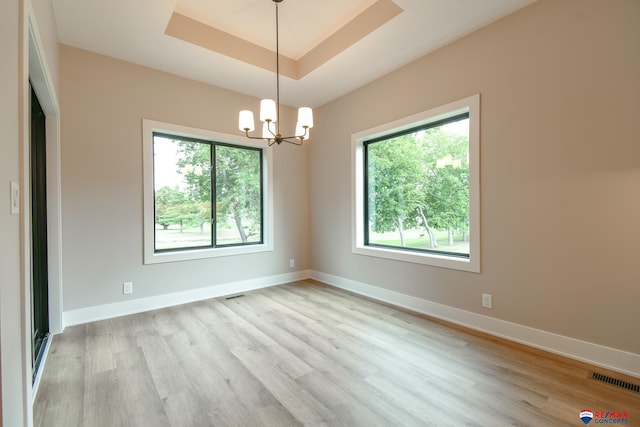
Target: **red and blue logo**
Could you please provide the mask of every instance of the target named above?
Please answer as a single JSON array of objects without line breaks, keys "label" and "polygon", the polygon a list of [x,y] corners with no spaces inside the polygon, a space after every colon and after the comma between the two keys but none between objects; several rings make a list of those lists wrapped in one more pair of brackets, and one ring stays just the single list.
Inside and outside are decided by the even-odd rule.
[{"label": "red and blue logo", "polygon": [[595,424],[629,424],[628,412],[618,411],[592,411],[588,409],[583,409],[580,413],[580,418],[585,425],[587,425],[593,420]]},{"label": "red and blue logo", "polygon": [[587,425],[592,421],[593,417],[593,412],[587,409],[583,409],[580,413],[580,418],[583,422],[586,426]]}]

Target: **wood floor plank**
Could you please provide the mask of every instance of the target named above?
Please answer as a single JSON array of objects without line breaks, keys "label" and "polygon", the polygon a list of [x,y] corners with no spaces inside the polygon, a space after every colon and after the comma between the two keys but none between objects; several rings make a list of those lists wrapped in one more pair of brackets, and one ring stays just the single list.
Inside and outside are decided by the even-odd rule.
[{"label": "wood floor plank", "polygon": [[56,335],[52,341],[49,353],[51,355],[68,355],[71,357],[84,357],[84,353],[86,349],[85,343],[86,337],[86,325],[76,325],[65,328],[65,334]]},{"label": "wood floor plank", "polygon": [[83,416],[84,424],[87,425],[106,427],[120,427],[126,424],[126,420],[122,420],[122,414],[120,410],[120,397],[118,391],[118,376],[116,370],[112,369],[113,370],[103,371],[93,374],[87,376],[86,381],[83,406]]},{"label": "wood floor plank", "polygon": [[[174,355],[174,351],[163,336],[155,335],[146,335],[138,339],[139,345],[160,398],[164,398],[170,395],[180,393],[180,391],[189,386],[189,382],[178,362],[178,358]],[[182,351],[181,347],[175,351]]]},{"label": "wood floor plank", "polygon": [[[302,341],[314,349],[320,354],[330,359],[337,365],[342,366],[362,379],[379,369],[379,365],[369,362],[377,357],[375,354],[360,346],[356,342],[350,341],[349,337],[343,336],[338,333],[334,334],[330,333],[323,334],[322,331],[326,331],[323,325],[314,325],[309,327],[309,331],[300,336]],[[287,324],[281,326],[288,330],[296,330],[294,325]]]},{"label": "wood floor plank", "polygon": [[[116,353],[116,361],[119,374],[118,389],[120,415],[127,426],[136,426],[151,425],[161,427],[166,427],[170,425],[151,373],[146,362],[142,349]],[[85,419],[85,425],[89,425]]]},{"label": "wood floor plank", "polygon": [[281,403],[294,417],[304,424],[319,424],[332,419],[333,415],[329,409],[316,399],[306,390],[298,385],[286,370],[282,370],[282,364],[271,359],[268,353],[264,354],[249,348],[233,348],[232,352],[243,364]]},{"label": "wood floor plank", "polygon": [[261,408],[281,406],[276,397],[243,365],[241,361],[235,357],[224,358],[216,357],[208,360],[207,364],[218,373],[228,386],[234,397],[236,399],[247,407],[253,408],[257,410]]},{"label": "wood floor plank", "polygon": [[218,402],[233,399],[236,395],[230,385],[226,376],[221,373],[213,363],[207,348],[202,349],[202,344],[181,348],[179,366],[185,378],[189,385],[189,389],[197,395],[207,396],[207,398],[214,406]]},{"label": "wood floor plank", "polygon": [[[397,420],[389,420],[384,418],[385,411],[380,414],[376,413],[376,408],[379,409],[370,398],[371,393],[344,386],[346,382],[358,383],[359,379],[343,367],[344,356],[335,361],[330,359],[303,340],[300,335],[291,333],[286,330],[285,325],[293,325],[299,323],[283,323],[290,319],[281,319],[273,325],[257,323],[255,325],[296,356],[308,364],[314,370],[296,379],[296,381],[302,383],[305,390],[309,390],[312,395],[335,413],[340,413],[340,422],[350,426],[359,425],[374,425],[378,426],[393,425],[398,425]],[[261,308],[270,305],[269,301],[260,301]],[[325,422],[326,425],[333,425],[335,420]],[[255,322],[260,316],[250,316]]]},{"label": "wood floor plank", "polygon": [[321,402],[335,414],[335,419],[328,421],[324,421],[329,425],[336,423],[344,425],[355,426],[359,425],[366,426],[393,426],[395,425],[393,420],[386,419],[379,413],[350,393],[348,389],[341,387],[342,382],[336,381],[330,376],[315,371],[297,379],[296,382],[311,393],[317,400]]},{"label": "wood floor plank", "polygon": [[[85,369],[86,375],[90,375],[101,372],[113,370],[115,367],[115,360],[111,351],[98,348],[86,351],[85,361],[86,365]],[[110,341],[108,336],[107,339],[103,345],[105,349],[110,349]]]},{"label": "wood floor plank", "polygon": [[268,426],[291,427],[299,427],[303,425],[288,411],[281,405],[279,404],[257,408],[255,412],[256,419],[252,420],[255,426]]},{"label": "wood floor plank", "polygon": [[52,343],[51,351],[48,357],[42,376],[37,398],[34,404],[34,418],[36,426],[56,425],[49,423],[51,419],[63,426],[83,426],[83,402],[85,394],[85,377],[84,328],[72,328],[71,335],[56,343]]},{"label": "wood floor plank", "polygon": [[628,412],[629,425],[640,425],[640,395],[588,379],[587,374],[594,367],[415,314],[312,281],[305,281],[245,293],[242,297],[231,299],[219,298],[67,328],[63,334],[54,336],[34,405],[34,425],[40,427],[117,427],[298,426],[323,427],[346,426],[560,426],[581,425],[578,415],[582,409]]},{"label": "wood floor plank", "polygon": [[179,393],[168,396],[163,399],[163,404],[170,426],[193,427],[211,427],[216,426],[211,418],[212,405],[202,396],[194,392],[188,388]]},{"label": "wood floor plank", "polygon": [[90,425],[83,422],[82,406],[70,399],[58,402],[43,401],[34,405],[34,425],[38,427],[50,427],[58,425],[67,427],[84,427]]}]

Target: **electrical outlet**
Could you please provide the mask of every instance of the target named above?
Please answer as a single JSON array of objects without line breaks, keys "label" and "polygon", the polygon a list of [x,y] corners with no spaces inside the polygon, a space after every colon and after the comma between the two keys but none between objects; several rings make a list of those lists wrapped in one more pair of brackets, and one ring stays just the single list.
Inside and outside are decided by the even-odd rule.
[{"label": "electrical outlet", "polygon": [[483,292],[482,297],[482,306],[485,308],[492,309],[492,295],[490,294],[484,294]]},{"label": "electrical outlet", "polygon": [[124,282],[123,285],[123,294],[129,294],[133,293],[133,282]]},{"label": "electrical outlet", "polygon": [[294,268],[295,266],[295,259],[290,259],[290,268]]}]

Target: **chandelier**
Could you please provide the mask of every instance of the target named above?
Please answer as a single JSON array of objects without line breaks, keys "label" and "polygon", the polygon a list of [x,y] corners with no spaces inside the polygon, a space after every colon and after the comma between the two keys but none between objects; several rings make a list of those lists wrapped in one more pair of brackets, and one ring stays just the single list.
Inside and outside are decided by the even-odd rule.
[{"label": "chandelier", "polygon": [[255,128],[254,116],[252,111],[246,110],[239,111],[239,129],[245,132],[246,137],[250,139],[259,139],[267,141],[268,145],[280,144],[284,141],[296,145],[302,145],[303,141],[309,139],[309,129],[313,127],[313,118],[312,109],[308,107],[302,107],[298,109],[298,118],[294,136],[283,136],[280,132],[280,94],[279,37],[278,4],[284,0],[272,0],[275,4],[276,16],[276,100],[268,99],[261,100],[260,109],[260,120],[262,124],[262,137],[252,136],[248,132],[253,132]]}]

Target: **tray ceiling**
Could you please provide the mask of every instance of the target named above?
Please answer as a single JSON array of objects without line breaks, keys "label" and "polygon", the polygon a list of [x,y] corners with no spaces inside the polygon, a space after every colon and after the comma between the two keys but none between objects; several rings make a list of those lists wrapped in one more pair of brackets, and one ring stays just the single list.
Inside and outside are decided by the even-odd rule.
[{"label": "tray ceiling", "polygon": [[[317,107],[357,88],[535,1],[526,0],[285,0],[280,3],[281,101],[287,105]],[[260,98],[273,97],[275,60],[275,3],[271,0],[82,0],[52,0],[60,42]]]}]

